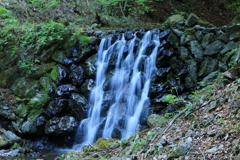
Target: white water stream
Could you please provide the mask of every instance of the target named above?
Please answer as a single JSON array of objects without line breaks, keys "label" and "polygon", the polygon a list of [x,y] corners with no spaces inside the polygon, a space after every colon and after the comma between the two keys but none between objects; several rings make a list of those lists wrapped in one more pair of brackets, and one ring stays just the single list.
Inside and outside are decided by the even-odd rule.
[{"label": "white water stream", "polygon": [[[142,116],[148,116],[149,99],[148,95],[152,76],[156,69],[156,58],[160,44],[159,37],[159,31],[147,31],[138,45],[138,49],[134,50],[137,37],[136,34],[128,43],[122,34],[115,43],[111,45],[112,38],[110,37],[103,38],[99,46],[97,63],[96,84],[94,89],[92,90],[89,102],[90,104],[90,108],[88,112],[88,118],[83,120],[80,125],[77,136],[83,135],[83,137],[77,137],[78,138],[82,138],[81,144],[77,144],[73,147],[77,149],[86,144],[92,144],[100,137],[107,137],[112,138],[114,137],[127,139],[134,134]],[[105,94],[104,89],[104,84],[106,80],[106,75],[109,68],[109,63],[114,56],[116,62],[114,71],[113,71],[110,82],[110,89],[108,93],[111,97],[110,104],[107,113],[102,114],[103,103]],[[147,47],[151,46],[151,53],[146,53]],[[128,47],[128,52],[124,53],[125,47]]]}]

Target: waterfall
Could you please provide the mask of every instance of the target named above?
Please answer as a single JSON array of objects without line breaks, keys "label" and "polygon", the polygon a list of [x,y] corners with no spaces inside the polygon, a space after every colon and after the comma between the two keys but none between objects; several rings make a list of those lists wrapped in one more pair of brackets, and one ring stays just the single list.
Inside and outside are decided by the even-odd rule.
[{"label": "waterfall", "polygon": [[[145,33],[142,39],[140,41],[135,32],[132,39],[128,41],[125,38],[124,34],[120,34],[117,40],[112,45],[111,42],[113,41],[111,37],[106,37],[101,40],[98,51],[96,82],[95,88],[92,90],[89,101],[90,106],[88,112],[88,118],[83,120],[79,126],[77,138],[82,140],[76,142],[75,149],[81,147],[82,145],[94,143],[99,137],[120,138],[126,139],[135,133],[136,129],[141,122],[141,117],[146,117],[149,115],[148,110],[150,103],[149,97],[148,97],[151,80],[153,74],[156,70],[156,60],[159,49],[161,45],[160,40],[160,30],[153,30]],[[107,76],[110,72],[109,86],[106,87]],[[106,98],[108,103],[103,106]]]}]

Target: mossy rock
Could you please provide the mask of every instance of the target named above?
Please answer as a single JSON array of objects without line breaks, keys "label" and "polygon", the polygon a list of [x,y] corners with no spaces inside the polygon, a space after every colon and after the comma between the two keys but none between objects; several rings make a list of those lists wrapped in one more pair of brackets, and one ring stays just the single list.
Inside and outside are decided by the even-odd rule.
[{"label": "mossy rock", "polygon": [[206,46],[209,45],[214,39],[215,38],[213,33],[207,33],[203,38],[202,43],[202,47],[204,48],[208,47]]},{"label": "mossy rock", "polygon": [[0,87],[4,87],[11,86],[17,78],[21,77],[20,76],[18,72],[16,67],[14,67],[7,69],[0,73]]},{"label": "mossy rock", "polygon": [[[65,158],[63,159],[70,159],[68,160],[72,159],[71,160],[74,158],[80,158],[79,155],[79,153],[75,151],[73,151],[65,153],[63,157]],[[83,159],[83,158],[82,157],[82,159]]]},{"label": "mossy rock", "polygon": [[45,93],[53,93],[56,88],[56,84],[54,83],[50,77],[41,77],[40,80],[40,84],[41,84],[43,88]]},{"label": "mossy rock", "polygon": [[91,78],[95,78],[96,70],[96,66],[95,62],[96,64],[97,55],[96,54],[92,56],[85,61],[84,70],[86,72],[87,76],[89,76]]},{"label": "mossy rock", "polygon": [[10,147],[14,144],[15,140],[10,140],[12,141],[4,141],[0,142],[0,149],[7,149],[12,148]]},{"label": "mossy rock", "polygon": [[199,19],[198,15],[197,17],[194,13],[191,13],[188,17],[185,24],[190,27],[193,26],[198,22]]},{"label": "mossy rock", "polygon": [[204,21],[200,19],[198,21],[199,26],[200,25],[206,27],[213,27],[213,24],[209,23],[211,22]]},{"label": "mossy rock", "polygon": [[150,128],[157,127],[161,127],[161,128],[166,126],[168,120],[164,117],[156,114],[153,114],[149,116],[147,120],[147,123]]},{"label": "mossy rock", "polygon": [[184,34],[187,35],[195,35],[196,31],[195,29],[191,28],[187,28],[186,30],[185,28]]},{"label": "mossy rock", "polygon": [[58,51],[60,52],[56,52],[52,55],[52,59],[56,62],[61,64],[65,66],[70,66],[68,65],[72,64],[72,60],[68,59],[66,55],[65,54],[65,53]]},{"label": "mossy rock", "polygon": [[190,42],[194,40],[196,40],[195,31],[194,29],[188,28],[190,29],[186,29],[184,33],[181,37],[180,39],[180,43],[182,46],[186,45],[190,45]]},{"label": "mossy rock", "polygon": [[16,113],[18,116],[23,118],[27,116],[30,109],[28,106],[23,103],[19,105],[16,111]]},{"label": "mossy rock", "polygon": [[177,47],[179,45],[180,41],[179,39],[175,34],[171,33],[168,38],[168,39],[174,47]]},{"label": "mossy rock", "polygon": [[50,74],[51,79],[57,84],[59,84],[62,80],[66,79],[66,78],[68,74],[68,72],[66,68],[61,65],[57,65],[55,66],[54,66]]},{"label": "mossy rock", "polygon": [[46,93],[38,93],[32,98],[31,98],[27,105],[32,108],[39,108],[39,109],[45,106],[45,105],[50,99],[49,95]]},{"label": "mossy rock", "polygon": [[174,150],[168,155],[167,160],[174,160],[172,159],[177,158],[186,154],[188,149],[188,147],[182,146],[179,147],[175,150]]},{"label": "mossy rock", "polygon": [[205,60],[202,62],[200,71],[198,75],[198,76],[203,77],[204,77],[213,72],[217,70],[218,68],[218,60],[210,58],[211,57],[207,57],[206,60]]},{"label": "mossy rock", "polygon": [[42,87],[39,82],[38,80],[31,79],[24,77],[22,77],[16,80],[11,88],[14,92],[15,95],[21,98],[31,98],[37,94],[42,88]]},{"label": "mossy rock", "polygon": [[58,71],[58,66],[54,66],[50,74],[50,78],[51,77],[53,81],[56,81],[58,78],[60,74]]},{"label": "mossy rock", "polygon": [[21,129],[23,133],[36,133],[37,131],[37,120],[40,115],[41,115],[44,110],[43,109],[39,109],[35,108],[33,110],[32,108],[28,116],[27,121],[25,121],[21,127]]},{"label": "mossy rock", "polygon": [[108,143],[112,140],[104,138],[99,138],[94,145],[100,149],[104,149],[109,147],[110,145],[110,143]]},{"label": "mossy rock", "polygon": [[28,76],[35,79],[37,79],[45,75],[46,75],[46,74],[51,72],[54,66],[56,66],[56,63],[52,62],[53,63],[49,63],[41,65],[35,66],[36,70],[31,74]]},{"label": "mossy rock", "polygon": [[73,151],[71,151],[66,153],[65,152],[64,157],[71,155],[74,155],[78,153],[79,152]]},{"label": "mossy rock", "polygon": [[14,143],[12,147],[10,147],[14,149],[20,147],[20,144],[18,143]]},{"label": "mossy rock", "polygon": [[184,21],[184,17],[181,15],[180,15],[176,14],[178,15],[173,15],[169,17],[168,18],[164,23],[171,25],[177,24],[183,22]]}]

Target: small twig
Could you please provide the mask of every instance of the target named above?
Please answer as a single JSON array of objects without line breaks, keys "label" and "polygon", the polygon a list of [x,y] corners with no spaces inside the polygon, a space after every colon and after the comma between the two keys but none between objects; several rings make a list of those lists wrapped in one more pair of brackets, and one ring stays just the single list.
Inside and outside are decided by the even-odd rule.
[{"label": "small twig", "polygon": [[178,118],[186,111],[187,111],[187,108],[186,108],[183,110],[173,118],[170,122],[169,124],[168,122],[168,124],[162,132],[159,133],[161,134],[156,134],[152,140],[151,139],[151,143],[162,136],[166,131],[167,133],[167,131],[172,125],[176,120]]}]

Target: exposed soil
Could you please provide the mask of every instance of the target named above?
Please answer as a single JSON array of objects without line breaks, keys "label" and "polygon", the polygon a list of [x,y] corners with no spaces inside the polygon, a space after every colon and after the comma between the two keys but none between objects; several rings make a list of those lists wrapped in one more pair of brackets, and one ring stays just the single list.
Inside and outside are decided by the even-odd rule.
[{"label": "exposed soil", "polygon": [[199,1],[195,0],[165,0],[162,2],[155,2],[151,3],[152,8],[156,11],[150,11],[150,12],[141,18],[145,20],[145,21],[150,22],[155,22],[162,23],[170,16],[174,14],[182,14],[186,19],[189,13],[193,13],[203,20],[211,23],[216,26],[222,26],[227,24],[238,14],[234,13],[234,9],[227,9],[226,7],[231,3],[230,1],[222,0],[203,0]]}]

